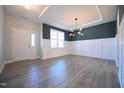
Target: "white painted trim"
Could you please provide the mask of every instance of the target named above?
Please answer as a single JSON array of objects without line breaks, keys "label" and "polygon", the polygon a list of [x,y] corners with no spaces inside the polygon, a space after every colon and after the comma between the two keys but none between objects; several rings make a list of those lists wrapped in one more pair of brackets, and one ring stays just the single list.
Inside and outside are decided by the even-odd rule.
[{"label": "white painted trim", "polygon": [[[0,74],[1,74],[6,64],[18,62],[19,61],[8,60],[10,61],[4,61],[6,62],[2,63],[2,66],[0,66]],[[35,58],[38,59],[40,59],[40,57]],[[33,60],[32,58],[31,60]]]},{"label": "white painted trim", "polygon": [[[110,37],[108,38],[104,38],[92,39],[80,40],[77,41],[82,41],[95,40],[101,40],[112,39],[116,37]],[[78,42],[76,41],[68,41],[71,42]]]},{"label": "white painted trim", "polygon": [[44,10],[40,13],[39,18],[43,15],[50,6],[49,4]]},{"label": "white painted trim", "polygon": [[4,68],[5,64],[6,63],[2,63],[2,65],[0,67],[0,74],[1,74]]},{"label": "white painted trim", "polygon": [[122,88],[121,78],[119,73],[118,72],[118,76],[120,87]]},{"label": "white painted trim", "polygon": [[61,55],[52,57],[45,58],[43,57],[42,59],[40,58],[42,60],[46,60],[55,58],[64,56],[69,55],[75,55],[73,54],[63,54],[65,55]]},{"label": "white painted trim", "polygon": [[[82,26],[77,26],[77,28],[82,28],[85,26],[95,23],[96,23],[103,20],[104,19],[99,19],[94,21],[81,25]],[[69,30],[71,30],[76,28],[76,27],[73,28]]]},{"label": "white painted trim", "polygon": [[9,61],[5,61],[4,64],[13,63],[15,61],[11,60]]},{"label": "white painted trim", "polygon": [[[92,21],[88,23],[84,24],[80,26],[76,26],[78,27],[77,28],[83,28],[83,27],[91,24],[96,23],[103,20],[103,18],[97,5],[96,4],[96,9],[100,18],[94,21]],[[74,27],[69,30],[71,30],[75,29],[76,27]]]},{"label": "white painted trim", "polygon": [[96,4],[96,8],[99,15],[100,19],[104,19],[103,18],[99,9],[97,5]]},{"label": "white painted trim", "polygon": [[38,59],[42,59],[40,57],[34,57],[36,58],[31,58],[28,60]]},{"label": "white painted trim", "polygon": [[[20,61],[22,60],[15,60],[17,61],[11,60],[7,61],[5,61],[4,64],[13,63]],[[42,59],[40,57],[36,57],[36,58],[29,59],[25,59],[28,60],[38,59]]]}]

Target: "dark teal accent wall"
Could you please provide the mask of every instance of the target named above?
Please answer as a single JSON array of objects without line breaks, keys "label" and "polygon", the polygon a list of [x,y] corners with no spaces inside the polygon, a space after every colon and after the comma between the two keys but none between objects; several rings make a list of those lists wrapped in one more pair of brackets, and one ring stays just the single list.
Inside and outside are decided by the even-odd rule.
[{"label": "dark teal accent wall", "polygon": [[107,38],[111,38],[115,37],[116,33],[116,23],[117,22],[113,21],[111,22],[110,22],[94,26],[86,28],[85,27],[82,31],[84,35],[82,36],[81,36],[77,34],[75,35],[77,36],[71,37],[73,36],[69,36],[69,34],[70,32],[66,30],[52,26],[45,24],[43,24],[43,38],[46,39],[50,39],[50,30],[51,28],[54,29],[61,31],[65,33],[65,41],[73,41],[82,40],[97,39]]},{"label": "dark teal accent wall", "polygon": [[98,25],[86,28],[85,28],[80,32],[84,32],[82,33],[85,35],[81,36],[77,34],[75,35],[77,36],[72,37],[72,35],[69,39],[70,41],[85,40],[94,39],[109,38],[115,37],[116,33],[116,23],[117,22],[114,21],[110,22]]},{"label": "dark teal accent wall", "polygon": [[61,31],[65,33],[65,41],[69,41],[69,31],[56,27],[45,24],[43,24],[43,38],[46,39],[50,39],[50,29],[55,29]]}]

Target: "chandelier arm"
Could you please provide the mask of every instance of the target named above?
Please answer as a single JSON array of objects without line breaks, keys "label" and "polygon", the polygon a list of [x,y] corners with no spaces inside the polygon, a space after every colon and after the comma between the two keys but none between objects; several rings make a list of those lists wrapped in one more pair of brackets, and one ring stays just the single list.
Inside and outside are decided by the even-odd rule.
[{"label": "chandelier arm", "polygon": [[[73,32],[68,35],[71,36],[75,36],[76,34],[76,33],[82,36],[84,35],[82,31],[82,28],[78,29],[80,30],[78,31],[77,23],[78,19],[76,17],[75,20],[75,24],[76,28],[75,26],[76,29],[71,31]],[[75,33],[75,31],[76,31],[76,32]]]}]

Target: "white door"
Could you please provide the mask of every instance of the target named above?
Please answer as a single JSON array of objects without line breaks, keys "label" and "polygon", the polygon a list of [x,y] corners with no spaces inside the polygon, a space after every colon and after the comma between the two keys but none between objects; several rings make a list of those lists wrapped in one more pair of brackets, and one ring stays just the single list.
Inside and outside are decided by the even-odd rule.
[{"label": "white door", "polygon": [[35,36],[36,38],[35,33],[33,33],[30,31],[28,31],[20,29],[14,29],[13,34],[13,60],[15,61],[24,60],[31,59],[35,59],[36,55],[36,47],[35,42],[36,44],[35,40]]}]

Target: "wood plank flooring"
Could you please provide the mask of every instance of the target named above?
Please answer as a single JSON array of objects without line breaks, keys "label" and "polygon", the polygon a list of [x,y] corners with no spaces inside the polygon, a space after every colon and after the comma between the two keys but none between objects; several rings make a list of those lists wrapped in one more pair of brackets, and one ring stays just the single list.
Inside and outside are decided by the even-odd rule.
[{"label": "wood plank flooring", "polygon": [[65,56],[59,57],[46,60],[30,60],[17,62],[8,64],[5,66],[3,71],[1,75],[0,76],[0,83],[7,83],[7,85],[5,86],[0,86],[0,87],[15,88],[59,88],[114,88],[119,87],[119,85],[117,73],[117,69],[116,69],[114,61],[110,60],[101,59],[88,57],[72,55],[67,55]]}]

